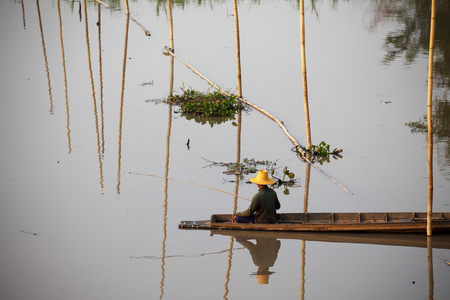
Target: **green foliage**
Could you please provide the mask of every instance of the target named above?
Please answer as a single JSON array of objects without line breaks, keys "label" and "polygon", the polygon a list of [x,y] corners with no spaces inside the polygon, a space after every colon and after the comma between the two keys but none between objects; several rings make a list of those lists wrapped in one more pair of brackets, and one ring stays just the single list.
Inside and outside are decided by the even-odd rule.
[{"label": "green foliage", "polygon": [[195,116],[216,117],[229,117],[234,116],[240,107],[235,95],[229,97],[217,91],[204,93],[190,89],[184,90],[182,95],[170,95],[165,102],[181,106],[180,109],[183,114],[190,114]]},{"label": "green foliage", "polygon": [[336,148],[331,151],[330,153],[330,145],[323,141],[322,141],[318,144],[320,145],[311,145],[311,148],[307,149],[307,151],[314,155],[319,156],[326,156],[330,154],[336,154],[340,152],[342,152]]}]

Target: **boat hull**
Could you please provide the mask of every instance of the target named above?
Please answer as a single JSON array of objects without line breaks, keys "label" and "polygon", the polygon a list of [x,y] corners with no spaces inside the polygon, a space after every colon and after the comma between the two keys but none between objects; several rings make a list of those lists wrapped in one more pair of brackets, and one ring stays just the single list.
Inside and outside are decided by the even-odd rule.
[{"label": "boat hull", "polygon": [[[200,221],[181,221],[178,228],[185,229],[216,229],[239,230],[276,231],[301,232],[388,232],[419,233],[426,232],[427,222],[427,212],[390,212],[388,213],[295,213],[277,214],[277,222],[273,224],[253,224],[232,222],[232,214],[216,214],[211,216],[210,220]],[[450,232],[450,212],[432,213],[432,232]]]}]

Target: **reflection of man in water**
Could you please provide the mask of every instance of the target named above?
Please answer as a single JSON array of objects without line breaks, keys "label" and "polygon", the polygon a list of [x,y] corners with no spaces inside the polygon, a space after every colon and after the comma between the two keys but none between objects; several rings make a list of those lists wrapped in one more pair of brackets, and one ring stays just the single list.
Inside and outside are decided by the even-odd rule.
[{"label": "reflection of man in water", "polygon": [[277,258],[278,252],[281,246],[281,242],[274,238],[256,238],[256,244],[253,243],[247,240],[241,240],[239,238],[235,239],[242,245],[248,249],[252,257],[253,262],[258,268],[257,272],[250,275],[256,275],[258,280],[259,284],[269,284],[269,276],[275,272],[269,271],[269,268],[273,266]]}]

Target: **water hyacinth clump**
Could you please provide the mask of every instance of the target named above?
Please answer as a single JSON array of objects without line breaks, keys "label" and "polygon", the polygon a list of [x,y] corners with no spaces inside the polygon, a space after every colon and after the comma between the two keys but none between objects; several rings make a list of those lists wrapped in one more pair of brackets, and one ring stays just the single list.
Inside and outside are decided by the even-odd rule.
[{"label": "water hyacinth clump", "polygon": [[238,97],[234,95],[228,96],[217,91],[204,93],[191,89],[183,90],[183,95],[170,95],[165,102],[172,104],[179,105],[181,113],[190,114],[208,117],[219,117],[234,116],[240,107],[239,102],[236,98]]}]

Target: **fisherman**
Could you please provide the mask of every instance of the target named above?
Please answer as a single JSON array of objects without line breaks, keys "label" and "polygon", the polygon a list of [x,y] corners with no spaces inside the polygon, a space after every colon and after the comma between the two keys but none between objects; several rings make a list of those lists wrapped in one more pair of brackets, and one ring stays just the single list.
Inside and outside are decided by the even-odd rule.
[{"label": "fisherman", "polygon": [[280,209],[281,206],[276,193],[273,189],[269,188],[268,185],[275,183],[274,179],[268,177],[268,174],[266,170],[260,170],[256,177],[250,178],[250,182],[257,184],[259,191],[253,196],[252,201],[247,210],[236,213],[233,217],[233,221],[240,223],[276,223],[276,210]]}]

